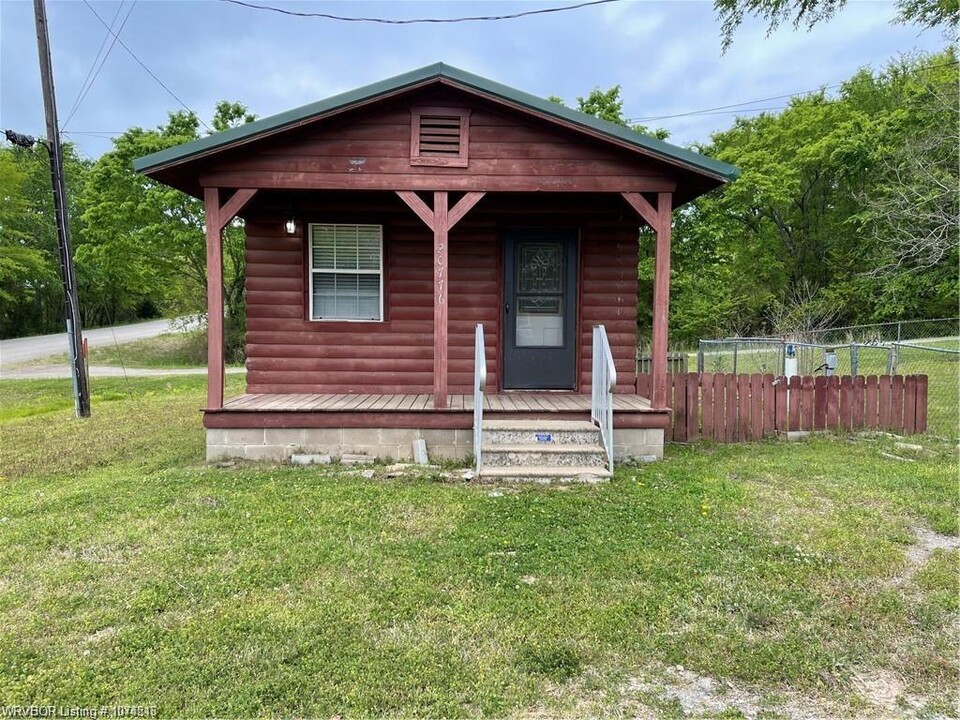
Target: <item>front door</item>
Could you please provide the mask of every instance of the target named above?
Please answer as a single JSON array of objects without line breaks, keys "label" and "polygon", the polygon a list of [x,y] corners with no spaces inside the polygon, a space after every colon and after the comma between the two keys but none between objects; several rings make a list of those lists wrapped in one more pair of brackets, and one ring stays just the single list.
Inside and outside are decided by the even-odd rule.
[{"label": "front door", "polygon": [[503,383],[504,389],[576,389],[576,343],[577,231],[573,229],[516,229],[505,232]]}]

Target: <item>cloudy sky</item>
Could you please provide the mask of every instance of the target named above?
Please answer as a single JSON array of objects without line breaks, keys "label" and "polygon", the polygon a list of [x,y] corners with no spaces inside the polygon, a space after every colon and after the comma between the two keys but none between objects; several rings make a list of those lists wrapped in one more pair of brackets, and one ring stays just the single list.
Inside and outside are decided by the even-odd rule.
[{"label": "cloudy sky", "polygon": [[[47,1],[61,127],[83,152],[95,157],[109,148],[111,135],[134,125],[151,127],[164,123],[168,112],[186,105],[208,120],[217,99],[238,100],[263,117],[440,60],[540,96],[557,95],[571,103],[594,88],[622,85],[626,116],[671,131],[671,140],[679,144],[708,140],[710,132],[728,127],[735,114],[711,109],[743,103],[737,113],[782,107],[787,100],[770,98],[835,85],[863,66],[878,68],[899,55],[941,49],[947,43],[940,32],[893,25],[894,3],[854,0],[833,20],[810,32],[785,27],[768,37],[762,23],[748,20],[736,35],[732,49],[721,54],[718,22],[710,1],[629,0],[506,21],[432,25],[391,26],[294,17],[239,6],[222,0]],[[0,0],[0,128],[44,136],[44,126],[32,1]],[[445,17],[500,14],[572,4],[561,0],[457,2],[291,2],[251,0],[293,10],[390,18]],[[95,60],[108,32],[97,16],[118,31],[121,42],[114,44],[85,95],[70,116]]]}]

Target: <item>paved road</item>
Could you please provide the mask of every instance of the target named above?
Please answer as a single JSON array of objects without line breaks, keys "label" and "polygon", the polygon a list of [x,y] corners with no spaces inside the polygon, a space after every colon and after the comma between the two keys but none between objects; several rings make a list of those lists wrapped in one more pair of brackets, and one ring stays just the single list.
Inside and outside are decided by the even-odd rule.
[{"label": "paved road", "polygon": [[[99,366],[95,365],[88,368],[90,377],[124,377],[147,376],[192,375],[206,375],[206,368],[124,368],[117,366]],[[7,379],[55,379],[71,377],[69,366],[65,365],[31,365],[5,370],[0,374],[0,378]],[[231,367],[226,369],[227,374],[246,373],[245,367]]]},{"label": "paved road", "polygon": [[[67,342],[66,333],[13,339],[0,341],[0,373],[6,375],[12,366],[67,352]],[[157,320],[121,326],[113,328],[100,328],[84,330],[83,334],[90,347],[129,342],[139,339],[153,337],[175,329],[169,320]]]}]

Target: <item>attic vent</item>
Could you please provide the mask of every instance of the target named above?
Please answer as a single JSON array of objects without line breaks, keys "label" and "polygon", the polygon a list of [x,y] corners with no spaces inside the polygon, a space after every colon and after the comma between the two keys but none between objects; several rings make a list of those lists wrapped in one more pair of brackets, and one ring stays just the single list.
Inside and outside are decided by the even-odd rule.
[{"label": "attic vent", "polygon": [[432,108],[415,108],[411,110],[411,165],[434,166],[468,167],[469,110],[453,108]]}]

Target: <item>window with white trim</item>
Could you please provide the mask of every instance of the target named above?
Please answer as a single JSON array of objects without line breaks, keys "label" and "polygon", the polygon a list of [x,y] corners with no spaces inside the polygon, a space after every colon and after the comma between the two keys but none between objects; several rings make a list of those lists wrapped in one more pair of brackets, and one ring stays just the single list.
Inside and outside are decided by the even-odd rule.
[{"label": "window with white trim", "polygon": [[315,320],[381,321],[383,316],[382,225],[328,224],[310,224],[310,318]]}]

